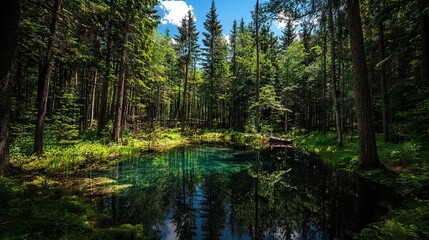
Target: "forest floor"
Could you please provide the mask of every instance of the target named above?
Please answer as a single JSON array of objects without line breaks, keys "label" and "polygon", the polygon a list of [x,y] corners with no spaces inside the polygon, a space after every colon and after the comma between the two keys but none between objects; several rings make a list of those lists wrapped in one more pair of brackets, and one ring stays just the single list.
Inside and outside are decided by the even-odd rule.
[{"label": "forest floor", "polygon": [[[86,184],[84,183],[66,181],[81,172],[107,169],[122,161],[149,152],[158,152],[194,142],[231,142],[255,147],[263,145],[268,137],[260,134],[248,134],[239,132],[223,131],[218,132],[190,131],[184,135],[180,134],[178,129],[168,130],[155,130],[150,133],[133,136],[125,136],[120,144],[114,144],[87,133],[77,140],[62,141],[49,140],[49,134],[45,146],[45,153],[41,156],[30,155],[32,141],[24,136],[16,139],[12,145],[12,163],[19,169],[15,177],[0,177],[0,239],[19,239],[23,238],[64,239],[144,239],[142,225],[123,225],[115,228],[107,227],[100,224],[106,216],[96,214],[84,200],[85,189],[72,187]],[[311,133],[312,134],[282,136],[294,139],[295,145],[305,151],[317,153],[325,163],[335,168],[356,173],[380,183],[390,186],[404,196],[405,202],[401,209],[393,209],[379,222],[371,224],[355,237],[363,239],[424,239],[429,237],[429,144],[417,141],[407,141],[399,143],[384,143],[378,135],[377,140],[380,159],[391,171],[377,170],[362,172],[358,170],[357,145],[357,136],[344,136],[344,147],[340,148],[336,146],[336,133],[325,134]],[[108,189],[103,187],[107,179],[98,179],[100,183],[94,184],[100,187],[100,192],[115,191],[120,189]]]}]

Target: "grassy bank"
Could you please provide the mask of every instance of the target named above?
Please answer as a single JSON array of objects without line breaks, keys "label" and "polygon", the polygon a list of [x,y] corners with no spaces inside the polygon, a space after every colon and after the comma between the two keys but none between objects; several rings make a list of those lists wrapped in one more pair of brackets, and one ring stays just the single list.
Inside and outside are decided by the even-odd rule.
[{"label": "grassy bank", "polygon": [[228,131],[209,132],[200,130],[181,133],[179,129],[157,129],[148,133],[144,133],[136,135],[125,135],[119,143],[112,143],[106,138],[99,138],[93,133],[86,133],[72,141],[62,142],[47,134],[44,153],[38,156],[31,153],[33,140],[30,136],[21,135],[13,141],[11,148],[11,161],[13,165],[27,172],[31,172],[44,173],[49,175],[68,174],[72,174],[78,171],[86,171],[90,169],[102,170],[128,158],[137,156],[146,152],[159,152],[168,150],[175,147],[188,144],[192,142],[232,142],[238,144],[252,146],[263,144],[265,137],[259,134],[250,134],[238,132]]},{"label": "grassy bank", "polygon": [[312,133],[298,136],[293,136],[296,145],[304,150],[318,153],[323,161],[330,166],[348,171],[355,172],[375,181],[392,187],[404,196],[405,202],[403,208],[391,210],[385,218],[379,222],[374,223],[363,230],[356,238],[363,239],[429,239],[429,144],[421,141],[412,140],[395,143],[386,143],[382,141],[382,136],[377,135],[377,144],[380,161],[392,172],[387,172],[383,170],[377,170],[362,172],[357,169],[359,159],[357,155],[358,151],[357,136],[344,136],[344,147],[337,147],[336,142],[337,137],[335,133],[329,133],[325,135],[318,133]]}]

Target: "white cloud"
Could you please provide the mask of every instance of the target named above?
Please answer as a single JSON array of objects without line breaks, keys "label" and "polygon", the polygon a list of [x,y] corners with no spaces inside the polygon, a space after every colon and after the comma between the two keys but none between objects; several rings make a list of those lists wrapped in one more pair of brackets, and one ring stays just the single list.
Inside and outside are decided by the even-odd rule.
[{"label": "white cloud", "polygon": [[178,43],[175,38],[170,38],[170,43],[174,45]]},{"label": "white cloud", "polygon": [[160,1],[159,5],[161,9],[165,12],[165,15],[162,17],[161,22],[163,24],[171,24],[179,26],[182,19],[187,13],[190,9],[193,13],[193,9],[192,5],[188,5],[185,1],[165,0],[167,1]]},{"label": "white cloud", "polygon": [[223,35],[223,38],[229,45],[230,41],[230,35]]},{"label": "white cloud", "polygon": [[279,29],[284,29],[286,26],[286,22],[282,21],[275,20],[274,22],[275,26]]},{"label": "white cloud", "polygon": [[[287,22],[290,18],[291,17],[284,13],[281,13],[277,15],[277,19],[274,22],[275,26],[279,29],[284,29],[286,26]],[[301,21],[297,20],[292,20],[292,25],[295,27],[299,26],[301,23]]]}]

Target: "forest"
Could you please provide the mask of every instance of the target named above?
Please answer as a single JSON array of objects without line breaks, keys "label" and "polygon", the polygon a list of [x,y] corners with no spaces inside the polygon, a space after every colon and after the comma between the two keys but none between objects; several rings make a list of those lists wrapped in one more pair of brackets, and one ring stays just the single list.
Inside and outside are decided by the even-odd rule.
[{"label": "forest", "polygon": [[[251,22],[237,16],[230,29],[224,29],[220,20],[223,13],[217,10],[218,1],[212,0],[203,21],[204,31],[198,32],[194,14],[190,9],[182,19],[175,34],[160,31],[159,0],[2,0],[0,4],[0,216],[0,239],[150,239],[144,229],[152,227],[138,224],[102,225],[103,216],[97,215],[87,202],[84,191],[75,191],[67,181],[83,174],[109,169],[130,158],[165,151],[197,142],[227,142],[257,150],[266,147],[266,140],[271,136],[293,139],[295,148],[314,153],[330,168],[355,174],[393,189],[404,199],[401,207],[389,210],[387,214],[354,231],[352,239],[429,239],[429,0],[280,0],[252,1]],[[284,26],[280,35],[273,32],[273,22],[280,22]],[[250,239],[265,239],[256,229]],[[180,239],[192,239],[183,234]]]}]

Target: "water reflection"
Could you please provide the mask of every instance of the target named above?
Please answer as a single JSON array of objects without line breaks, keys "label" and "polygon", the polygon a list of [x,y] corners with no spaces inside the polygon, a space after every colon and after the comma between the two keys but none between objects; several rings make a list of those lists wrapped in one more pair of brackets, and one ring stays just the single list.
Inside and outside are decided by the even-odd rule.
[{"label": "water reflection", "polygon": [[94,198],[93,202],[97,212],[106,214],[104,225],[141,224],[145,227],[146,235],[153,239],[348,239],[365,225],[387,211],[388,205],[395,204],[396,198],[395,192],[361,178],[344,173],[330,170],[313,157],[299,153],[295,153],[290,149],[265,150],[253,153],[221,146],[195,146],[173,150],[167,153],[155,154],[121,164],[111,172],[97,174],[101,176],[117,179],[117,184],[132,184],[133,187],[119,194]]}]

